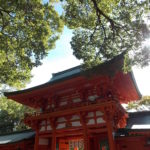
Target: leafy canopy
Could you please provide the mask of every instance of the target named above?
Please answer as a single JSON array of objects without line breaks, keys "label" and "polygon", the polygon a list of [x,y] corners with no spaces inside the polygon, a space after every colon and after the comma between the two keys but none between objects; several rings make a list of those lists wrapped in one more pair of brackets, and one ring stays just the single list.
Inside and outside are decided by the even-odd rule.
[{"label": "leafy canopy", "polygon": [[[140,64],[141,66],[145,66],[149,64],[150,56],[150,52],[147,47],[142,46],[142,42],[149,36],[149,30],[146,24],[146,17],[149,12],[148,3],[149,0],[127,0],[129,1],[121,0],[78,0],[53,0],[45,3],[41,0],[8,0],[6,1],[0,0],[0,67],[0,85],[5,84],[10,86],[21,87],[31,78],[31,71],[33,67],[41,64],[41,60],[47,55],[50,49],[54,48],[55,43],[63,29],[63,21],[70,28],[74,30],[74,34],[72,38],[71,44],[74,54],[78,59],[82,59],[88,67],[101,63],[112,58],[120,53],[125,52],[129,54],[129,59],[127,54],[126,56],[125,69],[130,69],[126,66]],[[54,7],[56,2],[62,2],[64,10],[62,15],[58,14]]]},{"label": "leafy canopy", "polygon": [[82,59],[85,63],[87,67],[112,59],[115,56],[124,52],[130,55],[126,55],[125,64],[126,64],[124,69],[130,69],[126,66],[131,65],[136,65],[145,66],[149,64],[150,60],[150,50],[146,47],[142,46],[142,42],[146,40],[149,36],[150,32],[146,23],[146,17],[149,12],[149,0],[104,0],[64,0],[64,15],[63,17],[67,26],[72,29],[74,29],[74,34],[72,38],[71,44],[74,54],[78,59]]},{"label": "leafy canopy", "polygon": [[0,85],[5,84],[11,86],[19,87],[24,85],[30,79],[31,75],[31,71],[33,67],[41,64],[41,60],[47,55],[49,50],[55,47],[55,42],[59,37],[60,33],[62,32],[63,26],[63,22],[58,14],[54,9],[54,5],[50,2],[46,4],[43,4],[42,0],[31,0],[33,1],[27,0],[0,0],[0,59]]},{"label": "leafy canopy", "polygon": [[28,127],[27,128],[23,122],[24,114],[27,113],[32,113],[34,112],[33,109],[30,108],[22,105],[14,101],[8,99],[4,97],[1,97],[0,100],[0,134],[13,132],[15,130],[19,131],[22,130],[29,128]]}]

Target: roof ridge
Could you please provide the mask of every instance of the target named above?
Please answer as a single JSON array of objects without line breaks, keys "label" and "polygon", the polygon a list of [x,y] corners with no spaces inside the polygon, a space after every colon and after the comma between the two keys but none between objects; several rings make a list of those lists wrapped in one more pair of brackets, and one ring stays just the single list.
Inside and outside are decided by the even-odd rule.
[{"label": "roof ridge", "polygon": [[56,73],[52,73],[52,77],[54,77],[58,75],[63,74],[67,72],[71,71],[78,68],[79,69],[80,69],[82,65],[79,65],[74,67],[61,71]]}]

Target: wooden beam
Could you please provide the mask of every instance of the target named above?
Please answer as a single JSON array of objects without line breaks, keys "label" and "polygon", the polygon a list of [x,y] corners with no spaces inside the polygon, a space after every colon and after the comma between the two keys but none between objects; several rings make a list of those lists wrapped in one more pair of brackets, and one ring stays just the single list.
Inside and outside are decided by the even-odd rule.
[{"label": "wooden beam", "polygon": [[107,129],[105,128],[101,128],[99,129],[88,129],[88,133],[102,133],[107,132]]},{"label": "wooden beam", "polygon": [[[82,136],[83,138],[84,132],[83,127],[79,127],[81,128],[75,128],[71,130],[64,128],[66,129],[60,130],[56,130],[55,133],[56,137],[60,137],[75,136]],[[86,127],[88,136],[90,136],[92,134],[103,133],[107,133],[107,131],[106,124],[103,124],[103,126],[100,126],[100,124],[98,129],[97,127],[99,126],[91,128]],[[47,132],[41,133],[39,135],[40,137],[45,138],[52,137],[53,131],[51,133]]]},{"label": "wooden beam", "polygon": [[107,106],[112,106],[113,104],[113,107],[116,107],[116,102],[114,101],[105,101],[107,100],[103,101],[102,103],[89,105],[87,106],[83,106],[76,108],[67,109],[59,111],[48,113],[38,115],[34,116],[27,117],[26,120],[39,120],[52,117],[58,117],[67,115],[74,114],[81,112],[87,111],[87,113],[90,109],[90,111],[97,110],[103,111],[106,105]]}]

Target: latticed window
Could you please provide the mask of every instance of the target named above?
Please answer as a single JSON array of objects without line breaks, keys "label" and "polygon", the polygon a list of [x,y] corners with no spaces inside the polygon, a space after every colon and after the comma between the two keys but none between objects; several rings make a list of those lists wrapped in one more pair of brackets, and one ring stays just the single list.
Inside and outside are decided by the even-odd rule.
[{"label": "latticed window", "polygon": [[84,143],[83,139],[79,139],[81,140],[69,140],[69,150],[84,150]]}]

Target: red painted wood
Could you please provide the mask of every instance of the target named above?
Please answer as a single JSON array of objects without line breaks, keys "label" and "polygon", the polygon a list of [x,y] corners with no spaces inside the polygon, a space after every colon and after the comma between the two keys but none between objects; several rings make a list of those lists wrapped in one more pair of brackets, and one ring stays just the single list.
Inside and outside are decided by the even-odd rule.
[{"label": "red painted wood", "polygon": [[[124,74],[121,72],[117,72],[114,76],[95,74],[89,77],[84,76],[80,76],[60,82],[53,84],[50,83],[45,86],[33,90],[18,94],[7,97],[13,99],[16,101],[34,108],[43,110],[41,112],[39,111],[33,115],[27,115],[25,118],[25,123],[33,129],[36,129],[38,134],[36,135],[35,142],[34,150],[56,150],[56,143],[61,139],[59,143],[59,150],[68,150],[68,144],[63,143],[62,139],[70,139],[76,137],[84,139],[84,150],[99,150],[99,143],[102,137],[109,141],[110,150],[115,150],[115,142],[111,133],[118,128],[125,127],[127,118],[126,113],[124,109],[120,104],[121,103],[139,99],[139,96],[133,81],[130,73]],[[49,146],[43,146],[39,145],[39,137],[48,138],[50,142]],[[103,113],[103,118],[105,122],[101,124],[97,122],[98,117],[96,115],[96,111],[99,111]],[[72,126],[72,123],[76,121],[80,122],[81,126]],[[91,125],[87,125],[87,123],[90,119],[94,120],[95,124]],[[64,117],[66,121],[58,122],[57,121],[59,117]],[[64,123],[65,127],[61,129],[57,129],[58,124],[59,125]],[[78,115],[80,119],[71,120],[73,115]],[[120,145],[123,141],[118,141],[117,150],[121,150]],[[87,114],[92,111],[95,115],[91,117],[87,117]],[[132,147],[129,150],[134,147],[131,142],[127,140],[128,146]],[[94,101],[89,99],[90,96],[96,96]],[[52,130],[47,130],[49,125],[51,126]],[[46,129],[40,132],[41,127]],[[78,102],[75,102],[75,99],[78,99]],[[44,125],[40,124],[45,121]],[[115,124],[110,124],[113,122]]]},{"label": "red painted wood", "polygon": [[[87,99],[86,97],[91,94],[96,93],[100,96],[107,97],[107,93],[112,92],[112,95],[116,97],[118,101],[122,102],[126,102],[139,99],[139,96],[135,86],[131,78],[131,74],[130,73],[126,74],[121,73],[123,72],[117,72],[115,76],[111,78],[106,75],[104,76],[101,75],[93,76],[89,78],[82,76],[81,76],[63,81],[56,84],[47,84],[47,86],[27,92],[14,95],[8,97],[21,103],[35,108],[39,108],[42,106],[44,107],[53,100],[59,104],[59,100],[66,96],[70,98],[69,99],[75,96],[76,97],[81,98],[85,100]],[[128,94],[126,94],[126,91],[128,91]]]},{"label": "red painted wood", "polygon": [[68,140],[62,139],[60,140],[59,141],[59,150],[69,150],[69,144]]}]

